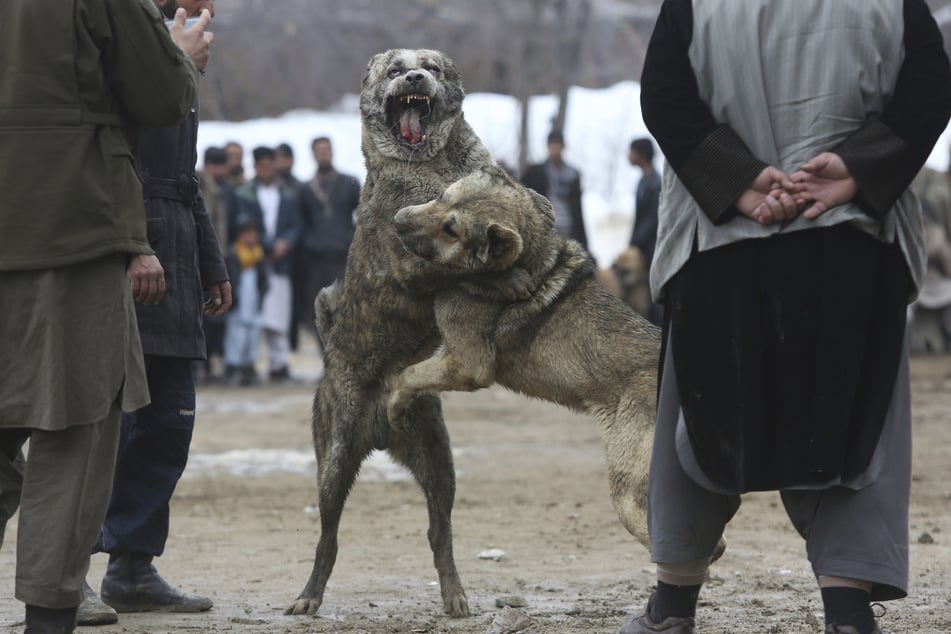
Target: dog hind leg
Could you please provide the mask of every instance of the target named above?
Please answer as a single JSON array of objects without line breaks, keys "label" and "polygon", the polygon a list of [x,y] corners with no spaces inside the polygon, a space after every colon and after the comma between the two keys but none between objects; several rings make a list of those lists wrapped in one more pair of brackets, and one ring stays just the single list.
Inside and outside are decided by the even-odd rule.
[{"label": "dog hind leg", "polygon": [[[323,403],[331,403],[330,407],[322,407],[316,401],[314,409],[314,425],[315,435],[324,434],[316,444],[318,453],[318,498],[321,528],[321,534],[316,548],[314,565],[309,579],[304,589],[295,601],[285,610],[285,614],[300,614],[315,615],[321,604],[325,587],[334,566],[338,550],[338,529],[345,502],[358,474],[360,466],[372,449],[372,444],[353,432],[357,417],[370,415],[362,406],[358,412],[346,405],[345,399],[325,399]],[[353,417],[350,421],[338,420],[332,423],[330,417]],[[358,404],[367,400],[357,400]],[[329,441],[327,435],[333,436]]]},{"label": "dog hind leg", "polygon": [[423,490],[426,498],[429,518],[428,537],[433,554],[434,563],[439,579],[444,610],[452,617],[462,617],[470,615],[468,601],[455,565],[452,540],[451,514],[455,492],[455,476],[448,431],[443,420],[440,397],[434,394],[422,393],[412,402],[405,414],[410,422],[405,429],[391,431],[390,454],[411,472]]}]

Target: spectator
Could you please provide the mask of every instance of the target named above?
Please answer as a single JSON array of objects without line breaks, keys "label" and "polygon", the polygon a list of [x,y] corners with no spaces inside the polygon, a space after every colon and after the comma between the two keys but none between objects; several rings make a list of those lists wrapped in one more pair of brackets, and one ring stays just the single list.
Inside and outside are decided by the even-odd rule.
[{"label": "spectator", "polygon": [[277,173],[277,177],[282,185],[294,188],[296,189],[301,183],[293,174],[294,160],[294,155],[293,150],[288,143],[281,143],[275,149],[275,168]]},{"label": "spectator", "polygon": [[297,313],[298,321],[314,335],[314,300],[318,292],[338,279],[343,278],[348,252],[355,230],[355,215],[360,195],[360,185],[356,177],[338,172],[333,164],[333,150],[331,140],[325,136],[313,139],[312,148],[317,170],[313,178],[305,184],[301,191],[302,213],[303,222],[300,240],[301,269],[305,274],[298,301],[301,311]]},{"label": "spectator", "polygon": [[[293,252],[300,230],[300,209],[298,192],[279,183],[274,163],[275,153],[272,148],[258,147],[253,150],[255,177],[248,183],[234,189],[228,217],[236,219],[246,215],[256,218],[261,229],[263,246],[268,266],[268,291],[264,297],[261,318],[262,333],[267,343],[269,376],[272,381],[289,381],[290,342],[289,335],[292,319],[292,302],[291,267]],[[229,235],[236,236],[236,227],[232,227]]]},{"label": "spectator", "polygon": [[[79,624],[116,620],[115,612],[169,611],[194,612],[210,609],[212,602],[206,597],[184,593],[167,582],[157,571],[152,559],[163,554],[169,531],[169,502],[186,464],[195,418],[195,389],[191,363],[205,356],[205,344],[201,324],[202,312],[222,316],[231,305],[230,284],[213,225],[201,198],[195,169],[198,114],[197,105],[177,127],[143,128],[137,137],[149,242],[164,273],[166,292],[160,303],[136,308],[138,329],[145,358],[146,375],[152,404],[122,416],[120,441],[110,502],[95,551],[109,553],[108,565],[101,584],[101,600],[116,611],[105,610],[89,586],[85,586],[86,598],[79,610]],[[192,18],[204,12],[214,16],[214,0],[153,0],[167,17],[180,7]]]},{"label": "spectator", "polygon": [[[208,56],[207,18],[185,31],[183,11],[169,33],[151,1],[79,0],[70,2],[7,0],[0,28],[0,105],[4,123],[0,130],[0,150],[6,162],[0,174],[0,296],[4,307],[0,327],[0,540],[7,522],[19,504],[15,595],[25,603],[26,634],[73,632],[89,558],[108,504],[119,433],[120,413],[149,403],[132,299],[152,305],[162,299],[164,284],[160,267],[149,246],[138,176],[132,168],[132,144],[128,134],[143,126],[172,126],[188,113],[197,94],[198,68]],[[29,457],[24,462],[21,447],[29,439]]]},{"label": "spectator", "polygon": [[225,180],[229,185],[233,187],[245,184],[245,174],[243,162],[244,150],[242,144],[236,141],[228,141],[224,147],[226,155],[227,173]]},{"label": "spectator", "polygon": [[223,148],[210,145],[204,152],[202,170],[197,173],[201,193],[206,209],[216,233],[222,254],[227,252],[227,232],[226,211],[224,205],[225,196],[222,190],[227,190],[227,155]]},{"label": "spectator", "polygon": [[552,204],[556,217],[555,226],[562,234],[579,242],[587,249],[587,239],[582,208],[582,197],[580,173],[573,167],[565,162],[563,156],[565,145],[562,133],[556,129],[550,133],[547,139],[548,157],[546,161],[527,167],[521,179],[524,185],[547,197]]},{"label": "spectator", "polygon": [[267,292],[268,273],[260,238],[259,221],[253,215],[244,215],[236,221],[236,239],[228,253],[227,264],[230,279],[234,280],[233,308],[226,316],[226,342],[225,346],[226,380],[229,385],[249,386],[261,382],[255,370],[260,344],[260,312],[264,296]]},{"label": "spectator", "polygon": [[[229,186],[226,181],[227,172],[226,154],[223,148],[210,146],[204,151],[203,168],[198,174],[200,191],[217,237],[220,251],[223,255],[228,252],[227,235],[227,218],[225,203]],[[197,361],[193,364],[195,375],[195,382],[199,384],[217,379],[214,369],[216,359],[223,359],[224,351],[225,317],[208,314],[204,314],[202,327],[205,338],[205,359]]]},{"label": "spectator", "polygon": [[645,121],[668,161],[660,207],[657,252],[650,274],[655,297],[665,297],[666,321],[658,411],[648,494],[652,560],[657,562],[657,587],[644,614],[626,620],[620,633],[693,632],[696,603],[714,548],[746,491],[779,490],[791,522],[804,539],[823,602],[826,633],[879,633],[869,602],[901,598],[907,594],[911,419],[904,325],[906,302],[922,281],[921,208],[908,187],[951,114],[951,72],[937,25],[923,0],[889,3],[864,0],[723,3],[717,0],[668,0],[662,7],[644,62],[641,98]]},{"label": "spectator", "polygon": [[[637,186],[635,197],[635,219],[629,246],[637,247],[643,255],[647,266],[648,276],[655,249],[658,221],[658,207],[661,188],[661,179],[653,165],[655,149],[651,138],[638,138],[631,142],[628,157],[630,164],[640,169],[642,174]],[[655,302],[651,302],[648,316],[651,322],[660,327],[663,320],[663,307]]]}]

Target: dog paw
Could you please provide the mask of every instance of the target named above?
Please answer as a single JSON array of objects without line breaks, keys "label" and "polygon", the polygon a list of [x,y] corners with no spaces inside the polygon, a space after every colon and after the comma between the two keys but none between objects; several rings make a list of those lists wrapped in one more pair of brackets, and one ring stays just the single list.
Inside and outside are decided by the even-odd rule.
[{"label": "dog paw", "polygon": [[411,394],[407,391],[398,389],[391,390],[387,403],[387,418],[390,425],[395,428],[399,429],[403,427],[404,419],[412,398]]},{"label": "dog paw", "polygon": [[512,267],[508,272],[505,278],[499,283],[498,288],[505,298],[510,301],[519,301],[529,298],[536,289],[536,285],[528,271],[520,267]]},{"label": "dog paw", "polygon": [[284,615],[302,615],[315,616],[321,604],[321,599],[315,598],[299,598],[284,610]]}]

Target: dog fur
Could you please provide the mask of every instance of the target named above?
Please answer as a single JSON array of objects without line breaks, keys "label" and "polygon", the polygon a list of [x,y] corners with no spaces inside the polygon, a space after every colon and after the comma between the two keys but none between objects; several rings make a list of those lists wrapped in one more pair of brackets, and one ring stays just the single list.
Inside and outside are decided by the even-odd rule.
[{"label": "dog fur", "polygon": [[[421,260],[452,273],[461,283],[455,288],[438,294],[435,303],[436,322],[444,342],[442,353],[405,369],[395,381],[388,401],[389,420],[395,424],[415,424],[408,408],[420,395],[433,391],[481,389],[496,383],[526,395],[552,401],[598,417],[606,453],[612,502],[624,527],[649,549],[646,521],[647,483],[654,424],[660,337],[659,330],[608,291],[594,277],[594,263],[580,244],[557,233],[550,204],[545,198],[511,180],[502,170],[488,166],[455,182],[437,200],[401,209],[393,219],[403,244]],[[527,299],[513,302],[485,285],[475,294],[472,275],[509,270],[513,265],[527,271],[534,290]]]},{"label": "dog fur", "polygon": [[316,300],[317,323],[324,354],[325,373],[315,392],[312,430],[318,462],[318,493],[321,527],[312,574],[298,598],[286,609],[286,613],[314,615],[318,609],[336,558],[338,526],[345,501],[365,457],[374,449],[385,450],[412,473],[425,494],[429,518],[428,536],[439,579],[444,610],[453,617],[469,615],[468,601],[457,572],[452,549],[451,513],[455,491],[455,477],[448,436],[437,393],[422,394],[405,405],[405,416],[413,423],[397,428],[387,422],[385,404],[389,381],[407,366],[432,356],[440,341],[433,310],[434,293],[455,279],[422,258],[408,257],[395,232],[393,216],[400,208],[434,199],[455,179],[495,162],[462,116],[463,86],[451,59],[438,51],[395,49],[374,56],[369,62],[360,97],[362,121],[361,146],[368,170],[358,209],[356,233],[349,252],[344,281],[321,291]]}]

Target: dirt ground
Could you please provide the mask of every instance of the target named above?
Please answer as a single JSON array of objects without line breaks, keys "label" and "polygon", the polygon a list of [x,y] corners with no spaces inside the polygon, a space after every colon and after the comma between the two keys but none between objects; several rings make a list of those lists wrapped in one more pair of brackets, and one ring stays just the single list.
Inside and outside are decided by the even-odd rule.
[{"label": "dirt ground", "polygon": [[[210,612],[195,615],[123,614],[117,626],[79,628],[82,633],[330,633],[485,634],[510,603],[534,619],[533,633],[591,634],[616,632],[625,615],[644,606],[654,581],[647,552],[624,531],[610,506],[605,468],[595,422],[555,406],[496,389],[473,394],[446,394],[445,411],[453,441],[458,479],[454,519],[455,554],[473,616],[453,620],[444,615],[426,536],[426,509],[417,485],[380,455],[368,461],[343,513],[338,559],[317,617],[285,616],[282,609],[299,594],[310,572],[319,529],[309,417],[316,356],[307,350],[294,361],[299,376],[312,377],[292,386],[246,388],[202,387],[191,462],[173,500],[171,534],[165,555],[157,561],[160,572],[184,589],[209,594],[216,604]],[[750,494],[727,530],[728,549],[701,594],[697,630],[707,633],[819,633],[821,606],[799,537],[792,531],[776,494]],[[891,632],[951,633],[951,356],[923,356],[913,358],[915,459],[911,520],[911,598],[889,603],[880,623]],[[22,631],[22,605],[12,598],[16,527],[11,523],[0,557],[0,631]],[[92,559],[89,580],[97,588],[106,560],[99,554]],[[492,548],[505,552],[499,560],[478,557]]]}]

